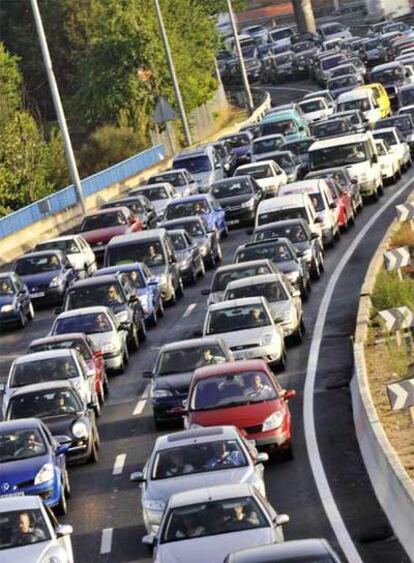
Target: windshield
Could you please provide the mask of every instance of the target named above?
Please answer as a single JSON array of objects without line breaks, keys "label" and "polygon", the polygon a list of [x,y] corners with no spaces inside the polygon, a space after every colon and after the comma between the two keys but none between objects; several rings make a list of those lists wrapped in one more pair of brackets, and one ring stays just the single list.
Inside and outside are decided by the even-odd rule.
[{"label": "windshield", "polygon": [[412,88],[403,89],[400,93],[401,105],[402,106],[406,106],[413,105],[414,103],[414,87]]},{"label": "windshield", "polygon": [[41,391],[24,394],[20,396],[11,396],[8,408],[8,419],[30,418],[32,417],[39,418],[43,418],[66,415],[72,415],[83,411],[83,407],[78,398],[72,390],[66,389],[58,389],[60,390]]},{"label": "windshield", "polygon": [[401,132],[411,131],[413,128],[413,124],[410,116],[403,116],[397,117],[398,116],[387,119],[383,119],[380,123],[381,127],[397,127]]},{"label": "windshield", "polygon": [[230,137],[226,137],[222,140],[225,140],[228,145],[232,148],[236,148],[246,146],[250,144],[251,140],[249,136],[244,134],[239,134],[241,135],[235,135]]},{"label": "windshield", "polygon": [[262,304],[258,303],[253,305],[247,305],[231,307],[211,311],[209,315],[206,334],[217,334],[263,327],[271,325],[271,321]]},{"label": "windshield", "polygon": [[[46,454],[46,448],[43,438],[37,429],[21,429],[23,430],[0,431],[0,464],[7,462],[31,458]],[[3,514],[4,513],[0,513],[0,521]],[[0,539],[2,534],[0,533]]]},{"label": "windshield", "polygon": [[132,211],[132,212],[137,214],[142,213],[145,209],[143,204],[141,200],[131,200],[125,199],[127,200],[122,200],[118,202],[114,202],[111,206],[112,207],[126,207]]},{"label": "windshield", "polygon": [[294,44],[292,47],[291,46],[293,52],[298,53],[305,51],[314,49],[314,46],[312,42],[302,42]]},{"label": "windshield", "polygon": [[89,314],[57,319],[53,330],[53,334],[62,334],[74,332],[82,332],[88,334],[100,333],[112,331],[113,329],[111,322],[105,313],[89,313]]},{"label": "windshield", "polygon": [[182,349],[168,350],[161,353],[160,361],[157,375],[162,376],[176,374],[194,370],[202,366],[220,364],[226,361],[226,356],[218,345],[212,344],[210,345],[198,345],[194,347],[183,347]]},{"label": "windshield", "polygon": [[140,193],[146,197],[151,201],[155,201],[171,199],[166,188],[164,187],[155,187],[153,188],[146,188],[140,189]]},{"label": "windshield", "polygon": [[209,172],[213,170],[213,166],[208,156],[202,155],[185,158],[181,158],[173,162],[173,168],[185,168],[191,173],[195,174],[200,173]]},{"label": "windshield", "polygon": [[291,155],[287,154],[280,154],[272,156],[272,159],[277,162],[278,165],[282,168],[288,168],[292,167],[296,164],[295,163],[292,158]]},{"label": "windshield", "polygon": [[[46,522],[40,509],[26,509],[22,510],[4,511],[0,512],[0,550],[13,550],[22,547],[48,541],[52,539]],[[15,561],[29,560],[30,547],[26,547],[26,557],[13,551]]]},{"label": "windshield", "polygon": [[36,361],[19,362],[13,366],[9,384],[11,388],[21,387],[32,384],[57,380],[64,379],[72,379],[80,376],[77,366],[72,356],[68,356],[43,359],[36,359]]},{"label": "windshield", "polygon": [[207,201],[203,199],[192,201],[177,202],[169,204],[166,210],[165,214],[165,218],[169,220],[174,219],[195,215],[199,215],[206,214],[210,212],[209,205]]},{"label": "windshield", "polygon": [[212,288],[212,292],[224,291],[228,283],[244,278],[265,274],[272,273],[271,268],[266,264],[256,266],[247,266],[244,268],[236,268],[228,271],[220,272],[216,273],[213,281]]},{"label": "windshield", "polygon": [[24,258],[18,259],[15,269],[16,273],[22,276],[31,275],[59,270],[61,269],[61,264],[58,256],[52,254],[50,255],[45,255],[35,256]]},{"label": "windshield", "polygon": [[321,138],[331,136],[335,136],[340,135],[349,131],[350,129],[349,124],[344,120],[328,120],[328,121],[312,125],[312,134],[317,138]]},{"label": "windshield", "polygon": [[51,342],[49,343],[43,343],[35,345],[31,345],[29,348],[29,352],[32,353],[44,351],[64,349],[69,349],[73,348],[86,360],[92,359],[92,354],[89,348],[83,340],[67,339],[69,340]]},{"label": "windshield", "polygon": [[288,29],[283,29],[279,30],[275,30],[270,33],[271,38],[273,42],[279,41],[279,40],[287,38],[290,38],[293,34],[292,30]]},{"label": "windshield", "polygon": [[296,123],[292,120],[284,120],[282,121],[277,121],[265,123],[261,125],[261,131],[263,135],[278,133],[284,135],[299,132]]},{"label": "windshield", "polygon": [[375,142],[378,155],[381,156],[387,155],[387,152],[383,143],[381,142]]},{"label": "windshield", "polygon": [[108,228],[128,224],[123,213],[114,211],[115,212],[105,213],[90,216],[85,218],[81,226],[81,232],[91,231],[97,229]]},{"label": "windshield", "polygon": [[371,74],[371,81],[376,84],[377,82],[385,84],[398,80],[402,80],[404,76],[403,71],[401,67],[397,66],[398,67],[393,67],[385,69],[375,71],[374,69]]},{"label": "windshield", "polygon": [[249,166],[248,168],[240,169],[236,170],[235,175],[236,176],[244,175],[248,174],[257,180],[268,178],[273,178],[274,174],[270,165],[268,164]]},{"label": "windshield", "polygon": [[283,144],[284,140],[283,135],[279,135],[274,137],[266,139],[259,139],[255,140],[252,146],[252,154],[260,154],[279,150]]},{"label": "windshield", "polygon": [[73,254],[80,253],[80,250],[77,245],[75,241],[70,239],[64,240],[58,240],[42,242],[37,244],[35,248],[36,251],[41,250],[45,251],[48,250],[59,250],[66,253]]},{"label": "windshield", "polygon": [[206,235],[206,232],[203,223],[198,220],[192,221],[186,221],[182,223],[176,222],[173,227],[175,229],[182,229],[186,231],[190,236],[195,237],[202,237]]},{"label": "windshield", "polygon": [[171,238],[173,243],[174,249],[178,251],[187,249],[187,242],[185,236],[181,233],[170,233]]},{"label": "windshield", "polygon": [[165,524],[162,531],[161,544],[186,540],[197,537],[205,537],[261,528],[270,526],[265,516],[253,497],[221,500],[174,508],[166,516]]},{"label": "windshield", "polygon": [[224,61],[232,59],[234,55],[231,52],[223,50],[224,51],[219,51],[217,55],[217,60],[222,61]]},{"label": "windshield", "polygon": [[291,54],[282,54],[284,55],[279,55],[273,58],[276,65],[277,66],[288,64],[293,62],[293,58]]},{"label": "windshield", "polygon": [[12,278],[1,278],[0,283],[0,296],[8,296],[13,295],[15,294],[15,290],[14,285],[11,279]]},{"label": "windshield", "polygon": [[269,223],[291,219],[296,219],[300,218],[308,220],[305,208],[300,207],[298,208],[292,208],[280,209],[260,214],[258,217],[258,224],[261,225]]},{"label": "windshield", "polygon": [[256,54],[256,50],[255,46],[247,46],[249,47],[242,48],[242,54],[244,59],[248,59],[255,58]]},{"label": "windshield", "polygon": [[212,188],[212,192],[215,198],[219,199],[223,198],[227,198],[236,196],[252,194],[253,190],[250,181],[246,179],[238,180],[236,178],[231,180],[227,180],[213,184]]},{"label": "windshield", "polygon": [[337,106],[338,111],[343,111],[360,110],[364,112],[371,110],[371,105],[370,100],[366,97],[354,99],[338,103],[338,108]]},{"label": "windshield", "polygon": [[198,380],[194,388],[191,399],[190,409],[196,411],[230,407],[277,399],[278,395],[273,383],[270,379],[267,374],[261,371],[248,371],[244,372],[225,374]]},{"label": "windshield", "polygon": [[323,29],[323,34],[326,36],[338,33],[345,31],[344,30],[343,26],[339,24],[333,23],[334,24],[324,26]]},{"label": "windshield", "polygon": [[309,113],[325,109],[326,107],[323,101],[321,100],[315,99],[317,100],[312,100],[306,101],[299,103],[299,105],[304,113]]},{"label": "windshield", "polygon": [[349,189],[349,181],[347,176],[345,172],[341,170],[337,170],[335,171],[321,171],[317,173],[311,174],[306,177],[310,179],[313,178],[331,178],[342,188]]},{"label": "windshield", "polygon": [[265,297],[270,302],[286,301],[289,298],[283,285],[279,282],[271,282],[269,283],[260,283],[232,289],[226,291],[224,300],[261,296]]},{"label": "windshield", "polygon": [[398,142],[395,137],[395,135],[393,131],[374,131],[374,138],[377,139],[382,139],[386,141],[390,146],[397,144],[398,144]]},{"label": "windshield", "polygon": [[289,225],[275,225],[260,231],[256,232],[253,239],[259,241],[271,238],[287,238],[293,243],[307,242],[308,238],[307,234],[304,228],[301,224]]},{"label": "windshield", "polygon": [[148,183],[151,184],[167,182],[176,187],[182,186],[186,185],[186,181],[183,174],[181,173],[168,172],[154,176],[148,180]]},{"label": "windshield", "polygon": [[331,77],[337,77],[345,75],[353,74],[357,71],[356,70],[355,66],[350,64],[351,65],[340,65],[339,67],[335,68],[331,71]]},{"label": "windshield", "polygon": [[328,87],[330,90],[338,88],[344,88],[342,87],[352,86],[358,83],[359,82],[357,77],[353,75],[348,75],[346,76],[341,76],[337,78],[333,79],[328,82]]},{"label": "windshield", "polygon": [[158,240],[152,240],[150,241],[143,241],[117,246],[113,246],[108,249],[108,265],[112,266],[139,262],[143,262],[150,267],[165,265],[165,257],[163,248],[161,242]]},{"label": "windshield", "polygon": [[345,62],[345,59],[343,55],[339,55],[337,56],[329,57],[321,61],[321,66],[322,70],[329,70],[339,65],[340,63]]},{"label": "windshield", "polygon": [[309,140],[306,140],[290,142],[284,145],[283,148],[290,150],[292,152],[297,155],[307,155],[309,147],[314,143],[313,139]]},{"label": "windshield", "polygon": [[324,168],[328,168],[334,166],[338,166],[356,164],[367,160],[366,148],[363,142],[359,143],[354,143],[332,147],[321,148],[310,153],[311,166],[313,169]]},{"label": "windshield", "polygon": [[70,290],[65,305],[65,310],[70,310],[84,307],[95,306],[96,304],[103,305],[114,308],[125,303],[125,297],[118,283],[114,282],[107,283],[97,283],[96,285],[84,287],[76,287]]}]

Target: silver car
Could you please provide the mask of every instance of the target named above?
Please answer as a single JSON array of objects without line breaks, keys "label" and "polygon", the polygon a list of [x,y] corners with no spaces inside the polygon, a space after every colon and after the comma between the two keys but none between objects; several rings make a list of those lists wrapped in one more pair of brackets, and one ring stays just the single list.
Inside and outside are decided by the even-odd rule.
[{"label": "silver car", "polygon": [[224,301],[228,300],[244,298],[244,297],[263,296],[268,300],[273,317],[274,323],[279,323],[283,329],[285,339],[290,337],[295,343],[301,343],[304,331],[303,314],[302,301],[300,291],[294,288],[283,274],[266,274],[230,282],[227,286],[224,297]]},{"label": "silver car", "polygon": [[145,535],[144,544],[155,545],[155,563],[172,563],[183,561],[202,563],[220,562],[232,551],[265,544],[280,543],[284,541],[282,526],[290,520],[286,514],[278,514],[264,497],[251,484],[228,484],[199,489],[176,494],[170,498],[160,525],[159,535]]},{"label": "silver car", "polygon": [[[1,563],[38,563],[49,562],[74,563],[71,540],[72,526],[68,525],[59,525],[50,509],[45,506],[39,496],[16,496],[7,498],[3,495],[0,504],[0,518],[2,532],[0,536]],[[30,541],[19,542],[20,529],[28,522],[30,527]],[[20,525],[20,518],[24,518],[24,522]]]},{"label": "silver car", "polygon": [[185,491],[218,485],[248,483],[252,485],[265,497],[266,495],[263,474],[264,470],[263,463],[268,460],[268,453],[259,453],[254,446],[242,438],[239,431],[233,426],[212,427],[195,429],[162,436],[157,439],[151,454],[142,471],[131,474],[131,480],[141,482],[141,501],[144,524],[148,534],[154,533],[158,531],[162,515],[171,496]]},{"label": "silver car", "polygon": [[254,548],[245,549],[231,553],[226,557],[223,563],[285,563],[288,561],[291,563],[309,563],[313,562],[334,563],[340,563],[340,559],[325,539],[304,539],[288,541],[277,545],[265,545]]}]

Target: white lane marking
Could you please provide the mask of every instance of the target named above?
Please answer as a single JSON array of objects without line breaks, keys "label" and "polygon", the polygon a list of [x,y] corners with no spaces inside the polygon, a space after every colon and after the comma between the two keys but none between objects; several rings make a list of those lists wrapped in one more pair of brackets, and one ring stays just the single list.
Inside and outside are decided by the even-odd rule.
[{"label": "white lane marking", "polygon": [[355,250],[370,229],[384,212],[414,180],[413,178],[401,187],[371,218],[360,231],[348,248],[335,269],[329,281],[320,305],[312,339],[307,367],[303,400],[304,434],[309,458],[312,471],[323,506],[338,541],[349,563],[363,563],[342,518],[331,491],[321,458],[316,434],[314,412],[314,401],[315,381],[319,355],[327,313],[335,287],[344,269]]},{"label": "white lane marking", "polygon": [[191,303],[186,309],[182,316],[184,318],[188,317],[193,311],[197,306],[197,303]]},{"label": "white lane marking", "polygon": [[102,535],[101,539],[100,552],[101,555],[111,553],[112,543],[113,528],[107,528],[102,530]]},{"label": "white lane marking", "polygon": [[143,411],[145,407],[150,391],[150,385],[148,384],[144,390],[134,409],[133,413],[133,417],[134,416],[140,415]]},{"label": "white lane marking", "polygon": [[113,469],[113,475],[117,475],[122,474],[124,466],[126,459],[126,454],[120,454],[116,456]]}]

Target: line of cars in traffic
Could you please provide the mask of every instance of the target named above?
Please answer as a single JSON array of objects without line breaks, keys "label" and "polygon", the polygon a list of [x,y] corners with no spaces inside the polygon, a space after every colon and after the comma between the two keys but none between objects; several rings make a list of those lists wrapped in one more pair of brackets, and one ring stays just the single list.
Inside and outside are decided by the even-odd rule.
[{"label": "line of cars in traffic", "polygon": [[[191,560],[205,556],[216,561],[261,561],[270,549],[272,558],[290,549],[281,532],[289,517],[277,513],[266,498],[263,464],[273,452],[293,459],[289,403],[296,391],[282,388],[274,373],[285,368],[288,346],[300,344],[304,334],[303,303],[310,295],[312,282],[323,274],[325,248],[334,245],[353,224],[365,200],[379,198],[386,180],[395,181],[411,165],[412,131],[407,126],[409,85],[402,86],[390,105],[378,69],[372,69],[376,82],[336,95],[329,89],[308,94],[300,103],[273,107],[261,122],[212,143],[182,152],[173,159],[172,168],[155,174],[120,200],[105,203],[100,210],[87,214],[77,233],[39,242],[34,249],[16,260],[10,272],[0,274],[0,325],[26,325],[35,315],[33,303],[57,305],[56,316],[48,335],[32,342],[26,354],[14,360],[3,390],[2,412],[5,421],[0,424],[0,511],[9,547],[50,541],[51,558],[57,549],[62,559],[71,561],[69,527],[58,527],[49,508],[65,515],[71,486],[66,462],[97,462],[100,439],[97,421],[109,389],[108,373],[123,373],[130,358],[164,314],[164,309],[183,295],[185,284],[196,284],[208,268],[216,268],[209,288],[202,291],[208,298],[203,326],[191,339],[162,345],[152,369],[142,374],[151,381],[151,401],[156,428],[184,420],[184,430],[158,438],[142,471],[130,477],[140,483],[143,518],[147,533],[143,542],[155,548],[156,561]],[[251,239],[237,247],[231,264],[222,265],[221,241],[234,228],[247,227]],[[338,561],[327,543],[316,539],[313,543],[292,545],[292,551],[308,550]],[[329,69],[349,68],[349,51],[339,42]],[[412,34],[403,28],[394,35],[393,51]],[[31,495],[38,495],[43,503],[32,504]],[[396,100],[404,100],[402,108],[395,108]]]}]

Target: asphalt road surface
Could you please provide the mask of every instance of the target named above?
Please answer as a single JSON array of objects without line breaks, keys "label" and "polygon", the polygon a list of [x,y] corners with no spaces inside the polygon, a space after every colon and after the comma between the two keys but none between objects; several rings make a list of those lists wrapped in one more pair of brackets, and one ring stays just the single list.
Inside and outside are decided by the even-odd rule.
[{"label": "asphalt road surface", "polygon": [[[357,219],[356,224],[333,249],[326,250],[325,272],[320,281],[313,284],[310,298],[305,305],[306,337],[301,345],[289,349],[287,370],[278,376],[283,386],[297,390],[297,398],[291,401],[293,431],[294,461],[267,463],[265,472],[267,491],[270,500],[277,510],[290,515],[291,521],[284,529],[286,539],[326,537],[341,554],[335,532],[327,516],[313,476],[305,439],[304,408],[304,391],[310,350],[316,321],[321,305],[327,307],[325,324],[318,323],[321,331],[320,353],[315,355],[315,341],[312,349],[313,361],[317,360],[314,388],[307,388],[307,408],[313,402],[315,418],[315,432],[323,469],[316,474],[320,487],[325,475],[333,498],[326,497],[326,486],[322,494],[324,502],[330,506],[329,513],[336,508],[349,535],[347,547],[356,548],[362,561],[369,563],[409,563],[409,557],[403,552],[377,502],[364,467],[354,433],[349,385],[353,368],[352,343],[359,292],[369,261],[394,215],[394,204],[404,201],[412,187],[413,172],[409,171],[397,185],[386,188],[385,196],[376,204],[367,204]],[[102,442],[98,464],[70,468],[72,492],[67,520],[74,526],[73,544],[76,562],[110,561],[114,562],[151,561],[151,553],[140,543],[144,532],[139,502],[139,487],[129,480],[129,474],[143,465],[157,434],[153,426],[151,408],[147,401],[148,391],[142,372],[151,367],[160,346],[171,341],[192,337],[193,330],[201,326],[206,308],[206,298],[199,293],[202,288],[208,287],[212,275],[210,271],[196,286],[187,288],[184,296],[175,307],[169,308],[157,328],[149,331],[147,342],[132,356],[126,375],[111,377],[110,394],[98,423]],[[35,321],[23,329],[0,334],[0,380],[5,381],[11,360],[25,352],[30,341],[47,333],[53,320],[53,309],[38,310]],[[314,87],[311,83],[305,81],[268,90],[279,104],[298,99]],[[223,241],[224,263],[231,262],[235,248],[247,238],[246,230],[232,230],[229,239]],[[340,274],[329,304],[324,296],[333,273]],[[351,243],[355,247],[342,271],[337,270]],[[313,463],[318,463],[317,454],[310,449]],[[358,557],[348,557],[348,561],[357,563]],[[370,220],[375,214],[377,218],[369,229]],[[334,529],[338,531],[338,522],[334,520]]]}]

